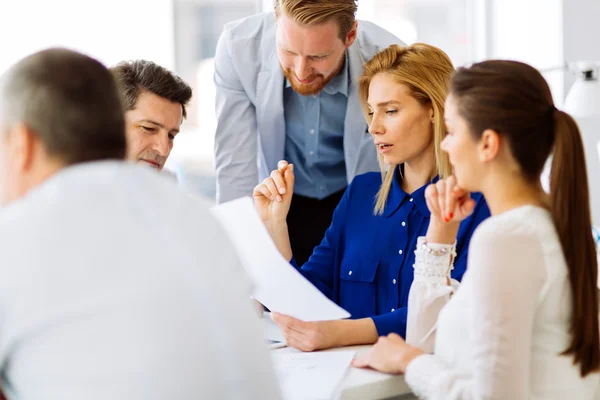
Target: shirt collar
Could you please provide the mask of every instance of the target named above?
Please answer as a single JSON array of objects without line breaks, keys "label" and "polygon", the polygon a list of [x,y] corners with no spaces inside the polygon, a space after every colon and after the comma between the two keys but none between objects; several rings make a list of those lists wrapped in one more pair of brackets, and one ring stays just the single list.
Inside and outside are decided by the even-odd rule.
[{"label": "shirt collar", "polygon": [[434,177],[430,182],[424,185],[410,194],[406,193],[401,186],[400,166],[397,166],[394,173],[394,177],[383,214],[383,216],[389,217],[395,213],[405,201],[410,202],[411,197],[417,208],[422,215],[426,217],[430,217],[430,212],[427,206],[425,198],[425,189],[430,183],[434,183],[439,180],[439,176]]},{"label": "shirt collar", "polygon": [[[327,84],[323,90],[330,95],[335,95],[336,93],[340,93],[347,97],[348,96],[349,76],[348,69],[349,71],[348,52],[346,51],[344,58],[344,63],[342,67],[336,76]],[[285,88],[291,88],[291,84],[287,78],[285,80]]]}]

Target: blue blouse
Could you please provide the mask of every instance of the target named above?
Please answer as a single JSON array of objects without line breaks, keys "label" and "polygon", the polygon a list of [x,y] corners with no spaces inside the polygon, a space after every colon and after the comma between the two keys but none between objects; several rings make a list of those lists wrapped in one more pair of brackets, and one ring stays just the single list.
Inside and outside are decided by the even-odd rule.
[{"label": "blue blouse", "polygon": [[[348,187],[333,215],[332,222],[320,245],[316,247],[312,255],[299,271],[324,294],[350,313],[353,319],[371,317],[380,336],[394,332],[404,337],[406,332],[408,295],[413,279],[416,245],[418,237],[426,235],[430,217],[424,195],[427,184],[409,195],[401,188],[400,177],[397,171],[383,215],[374,215],[375,198],[382,182],[381,174],[373,172],[357,176]],[[461,280],[466,268],[469,241],[477,225],[491,214],[481,193],[471,194],[477,204],[472,215],[461,223],[457,238],[457,255],[452,273],[454,279]]]}]

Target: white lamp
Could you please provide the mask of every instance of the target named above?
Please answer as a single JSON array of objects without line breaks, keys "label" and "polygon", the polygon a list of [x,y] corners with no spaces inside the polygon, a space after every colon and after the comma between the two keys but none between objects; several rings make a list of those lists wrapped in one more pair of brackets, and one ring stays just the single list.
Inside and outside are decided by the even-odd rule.
[{"label": "white lamp", "polygon": [[577,79],[565,99],[564,110],[574,117],[579,127],[583,139],[587,168],[590,192],[590,199],[593,225],[600,228],[600,79],[600,61],[582,61],[568,64],[568,69],[576,73]]},{"label": "white lamp", "polygon": [[582,61],[568,64],[568,69],[577,75],[577,79],[570,90],[565,99],[564,110],[574,117],[600,117],[600,83],[599,79],[600,61]]}]

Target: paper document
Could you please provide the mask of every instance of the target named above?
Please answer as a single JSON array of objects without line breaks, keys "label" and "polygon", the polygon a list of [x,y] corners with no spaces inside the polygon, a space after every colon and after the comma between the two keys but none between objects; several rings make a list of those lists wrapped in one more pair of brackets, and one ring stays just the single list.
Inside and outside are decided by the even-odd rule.
[{"label": "paper document", "polygon": [[285,343],[285,339],[282,332],[272,319],[269,312],[263,312],[263,324],[265,331],[265,335],[266,339],[273,341]]},{"label": "paper document", "polygon": [[246,197],[212,207],[212,212],[221,223],[231,239],[246,270],[254,284],[254,290],[253,297],[262,303],[272,311],[288,315],[301,320],[308,321],[330,320],[347,318],[351,315],[326,297],[283,258],[273,242],[255,209],[251,198]]},{"label": "paper document", "polygon": [[355,355],[355,351],[329,351],[314,353],[284,353],[278,352],[272,353],[273,365],[285,400],[304,400],[308,399],[317,400],[333,399],[338,398],[341,394],[343,380]]}]

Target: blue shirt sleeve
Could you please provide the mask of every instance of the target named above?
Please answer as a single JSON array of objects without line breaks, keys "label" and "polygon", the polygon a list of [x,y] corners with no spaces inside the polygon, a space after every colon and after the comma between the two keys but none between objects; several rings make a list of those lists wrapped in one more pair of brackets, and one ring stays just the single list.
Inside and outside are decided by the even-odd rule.
[{"label": "blue shirt sleeve", "polygon": [[402,307],[392,312],[371,317],[373,320],[379,336],[386,336],[392,333],[396,333],[404,338],[406,335],[407,315],[408,307]]}]

